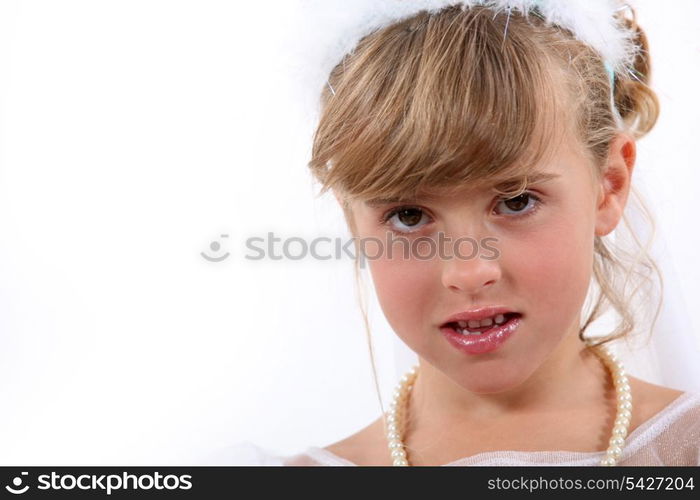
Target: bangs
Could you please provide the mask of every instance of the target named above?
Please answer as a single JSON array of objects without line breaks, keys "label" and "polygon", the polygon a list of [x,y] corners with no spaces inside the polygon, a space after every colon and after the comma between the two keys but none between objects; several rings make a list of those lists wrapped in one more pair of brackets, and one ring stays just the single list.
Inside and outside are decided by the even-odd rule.
[{"label": "bangs", "polygon": [[554,58],[549,57],[544,40],[532,26],[538,20],[477,7],[464,10],[459,7],[451,7],[431,15],[425,12],[366,36],[331,74],[334,92],[325,91],[322,97],[324,111],[315,134],[310,167],[323,184],[322,193],[331,189],[349,199],[385,199],[417,197],[426,192],[449,190],[490,182],[527,184],[527,176],[546,160],[571,129],[571,114],[562,105],[562,75]]}]

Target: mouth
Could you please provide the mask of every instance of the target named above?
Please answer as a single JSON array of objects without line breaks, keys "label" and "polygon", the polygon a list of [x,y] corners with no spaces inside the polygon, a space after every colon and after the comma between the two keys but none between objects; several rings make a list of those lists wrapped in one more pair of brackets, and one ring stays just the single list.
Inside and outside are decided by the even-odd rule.
[{"label": "mouth", "polygon": [[506,312],[508,313],[499,314],[482,320],[456,321],[444,323],[440,328],[448,328],[461,335],[481,335],[489,333],[492,330],[502,327],[515,319],[523,316],[519,313],[513,312]]},{"label": "mouth", "polygon": [[440,328],[442,333],[450,344],[458,350],[471,355],[483,354],[495,351],[502,345],[518,330],[521,324],[522,314],[513,312],[497,314],[495,317],[479,320],[478,325],[475,320],[471,320],[471,327],[469,321],[455,321],[444,323]]}]

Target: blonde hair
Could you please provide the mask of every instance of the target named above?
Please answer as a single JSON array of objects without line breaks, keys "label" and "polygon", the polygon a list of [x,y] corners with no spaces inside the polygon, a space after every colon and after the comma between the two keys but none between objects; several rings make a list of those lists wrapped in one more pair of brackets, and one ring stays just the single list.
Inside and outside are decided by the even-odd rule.
[{"label": "blonde hair", "polygon": [[[354,199],[410,197],[435,188],[446,189],[492,180],[516,180],[503,194],[516,196],[527,188],[527,176],[551,149],[552,138],[576,137],[581,153],[589,158],[597,176],[603,173],[612,139],[619,131],[611,106],[611,89],[624,129],[637,140],[653,129],[659,113],[659,101],[650,86],[650,61],[646,36],[637,23],[634,8],[618,12],[620,22],[635,30],[639,51],[632,72],[616,76],[613,90],[600,55],[563,28],[546,25],[535,11],[528,18],[476,6],[466,10],[454,5],[431,15],[425,11],[369,34],[333,68],[321,97],[321,116],[314,135],[309,168],[322,186],[319,196],[331,189],[341,197],[347,223],[354,235],[356,230],[348,201]],[[598,344],[625,336],[635,328],[636,313],[629,305],[642,286],[652,284],[651,273],[656,273],[662,290],[663,282],[659,269],[647,252],[653,236],[644,244],[635,236],[637,251],[628,254],[603,237],[595,236],[593,276],[600,290],[580,330],[579,339],[594,346],[593,340],[583,337],[586,329],[612,306],[621,319],[612,333],[598,339]],[[376,372],[366,311],[360,295],[360,304],[364,319],[376,383]],[[655,222],[635,188],[631,191],[652,228]],[[649,332],[653,331],[661,306],[659,301]],[[360,280],[359,263],[356,259],[356,279]],[[634,236],[626,215],[623,220]]]}]

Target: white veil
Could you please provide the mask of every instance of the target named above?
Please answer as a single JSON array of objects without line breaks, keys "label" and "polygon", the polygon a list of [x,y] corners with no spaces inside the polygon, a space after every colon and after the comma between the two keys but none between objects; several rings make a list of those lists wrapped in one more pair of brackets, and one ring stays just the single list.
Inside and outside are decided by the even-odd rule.
[{"label": "white veil", "polygon": [[[673,257],[673,250],[668,246],[663,227],[657,224],[655,231],[655,237],[649,253],[656,263],[663,277],[663,303],[656,323],[648,344],[633,341],[628,345],[621,343],[617,348],[629,372],[651,382],[683,390],[700,393],[700,349],[693,331],[693,320],[683,296]],[[631,228],[643,241],[651,235],[651,229],[633,198],[625,211]],[[645,201],[653,201],[648,192],[644,169],[636,169],[633,184]],[[625,225],[621,224],[615,232],[616,244],[632,245],[632,236]],[[649,325],[639,325],[644,329]],[[658,295],[652,299],[658,300]]]}]

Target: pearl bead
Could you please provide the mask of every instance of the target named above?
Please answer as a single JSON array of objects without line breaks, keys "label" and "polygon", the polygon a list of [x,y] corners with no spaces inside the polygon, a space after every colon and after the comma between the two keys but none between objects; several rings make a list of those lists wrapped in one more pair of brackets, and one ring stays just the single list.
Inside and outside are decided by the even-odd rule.
[{"label": "pearl bead", "polygon": [[389,448],[393,450],[394,449],[402,449],[403,447],[403,445],[398,441],[391,441],[389,445]]},{"label": "pearl bead", "polygon": [[627,385],[629,384],[629,380],[625,377],[623,378],[615,378],[614,380],[614,384],[616,388],[623,385]]},{"label": "pearl bead", "polygon": [[623,426],[615,426],[613,429],[613,434],[617,436],[621,436],[622,438],[626,437],[627,433],[627,427]]},{"label": "pearl bead", "polygon": [[621,412],[621,410],[630,410],[630,412],[632,408],[632,404],[631,401],[623,401],[625,402],[621,402],[618,406],[618,408]]},{"label": "pearl bead", "polygon": [[615,447],[610,447],[607,451],[607,455],[615,459],[616,460],[620,457],[622,453],[622,449],[618,446],[613,446]]},{"label": "pearl bead", "polygon": [[631,419],[631,411],[628,409],[623,409],[625,410],[618,411],[617,416],[618,414],[618,418],[624,418]]},{"label": "pearl bead", "polygon": [[401,438],[401,436],[397,433],[393,432],[395,433],[389,433],[387,436],[389,440],[400,440]]},{"label": "pearl bead", "polygon": [[615,421],[614,425],[617,426],[621,426],[628,427],[630,423],[630,421],[628,418],[624,417],[618,417]]},{"label": "pearl bead", "polygon": [[604,466],[612,466],[616,465],[616,460],[608,456],[607,456],[601,461],[601,465]]},{"label": "pearl bead", "polygon": [[391,453],[392,458],[397,459],[405,459],[406,457],[405,451],[402,449],[394,449]]},{"label": "pearl bead", "polygon": [[616,437],[611,438],[609,444],[611,446],[613,446],[622,447],[624,443],[624,439],[623,438],[619,436],[614,436]]},{"label": "pearl bead", "polygon": [[618,402],[632,401],[632,398],[631,394],[627,393],[623,393],[618,396]]},{"label": "pearl bead", "polygon": [[387,426],[387,432],[392,433],[398,433],[399,429],[397,424],[393,423]]}]

